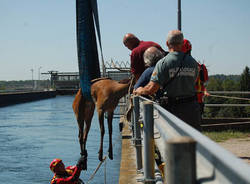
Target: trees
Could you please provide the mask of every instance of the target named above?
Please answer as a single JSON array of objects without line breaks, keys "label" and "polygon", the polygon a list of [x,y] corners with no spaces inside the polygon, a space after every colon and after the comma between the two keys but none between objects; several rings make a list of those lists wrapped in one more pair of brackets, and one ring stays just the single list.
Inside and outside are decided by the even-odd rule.
[{"label": "trees", "polygon": [[250,67],[246,66],[242,74],[241,73],[240,83],[240,87],[241,91],[250,91],[250,77],[249,68]]},{"label": "trees", "polygon": [[[210,76],[207,88],[208,92],[211,91],[250,91],[250,76],[249,67],[246,67],[241,75],[227,75],[229,76],[223,75],[218,75]],[[210,108],[205,108],[205,111],[204,116],[209,118],[216,117],[248,117],[250,113],[250,107],[212,107]],[[235,99],[220,98],[214,97],[206,97],[205,99],[205,103],[210,104],[236,104],[249,103],[249,101],[246,101]],[[250,98],[250,95],[234,95],[232,96],[246,98]],[[223,94],[223,96],[227,96],[225,95]]]},{"label": "trees", "polygon": [[5,90],[6,89],[5,85],[3,81],[0,81],[0,90]]},{"label": "trees", "polygon": [[[243,91],[250,91],[250,75],[249,68],[250,67],[246,66],[242,74],[241,73],[240,84],[240,90]],[[242,114],[245,114],[246,116],[250,114],[250,107],[245,107],[242,112]],[[241,95],[243,96],[241,97],[250,98],[250,95],[243,95],[245,96]],[[246,102],[247,101],[243,101],[240,103],[250,103],[250,101]]]}]

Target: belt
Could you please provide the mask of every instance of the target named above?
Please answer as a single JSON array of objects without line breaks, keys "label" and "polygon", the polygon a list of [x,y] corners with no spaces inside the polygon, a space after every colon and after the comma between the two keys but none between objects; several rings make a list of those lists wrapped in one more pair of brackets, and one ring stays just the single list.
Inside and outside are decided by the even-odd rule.
[{"label": "belt", "polygon": [[197,96],[195,95],[196,96],[186,97],[168,97],[168,103],[180,104],[181,103],[193,102],[193,101],[197,100]]}]

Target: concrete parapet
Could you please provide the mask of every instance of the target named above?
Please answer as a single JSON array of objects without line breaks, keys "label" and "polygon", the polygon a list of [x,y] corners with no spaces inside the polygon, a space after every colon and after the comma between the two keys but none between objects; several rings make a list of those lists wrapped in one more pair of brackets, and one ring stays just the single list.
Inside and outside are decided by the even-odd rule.
[{"label": "concrete parapet", "polygon": [[56,91],[35,91],[33,92],[18,92],[6,93],[0,94],[0,107],[2,107],[16,104],[28,102],[39,100],[56,97]]}]

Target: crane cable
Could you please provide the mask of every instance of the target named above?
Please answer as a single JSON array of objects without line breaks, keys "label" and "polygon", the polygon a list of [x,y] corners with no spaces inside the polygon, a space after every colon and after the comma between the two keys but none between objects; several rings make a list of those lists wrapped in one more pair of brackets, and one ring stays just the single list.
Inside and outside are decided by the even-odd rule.
[{"label": "crane cable", "polygon": [[[93,179],[95,175],[98,171],[103,163],[104,163],[104,184],[106,184],[106,169],[107,155],[105,155],[102,161],[100,161],[96,168],[86,183],[87,184],[89,184],[92,179]],[[121,138],[121,135],[120,135],[115,142],[112,147],[114,148],[115,146]]]},{"label": "crane cable", "polygon": [[210,94],[206,96],[216,97],[223,98],[233,99],[242,100],[250,101],[250,99],[248,98],[232,97],[226,96],[216,95],[212,95]]},{"label": "crane cable", "polygon": [[[97,167],[92,174],[86,183],[87,184],[92,180],[99,169],[104,162],[106,163],[106,160],[107,156],[105,156],[102,161],[100,161]],[[105,176],[106,174],[106,166],[105,168]],[[105,177],[106,179],[106,176]],[[106,184],[106,181],[105,182]]]}]

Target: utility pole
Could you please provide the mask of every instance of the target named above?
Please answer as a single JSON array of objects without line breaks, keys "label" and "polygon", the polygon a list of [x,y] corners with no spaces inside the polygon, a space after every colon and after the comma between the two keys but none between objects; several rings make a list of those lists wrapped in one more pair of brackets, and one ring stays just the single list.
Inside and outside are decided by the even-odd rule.
[{"label": "utility pole", "polygon": [[37,86],[39,90],[40,87],[40,69],[42,68],[41,65],[38,69],[38,77]]},{"label": "utility pole", "polygon": [[31,69],[32,75],[32,87],[34,90],[34,84],[33,75],[34,69],[33,68]]},{"label": "utility pole", "polygon": [[178,15],[178,30],[182,31],[181,30],[181,0],[178,0],[178,13],[177,11]]},{"label": "utility pole", "polygon": [[33,75],[34,69],[31,69],[32,75],[32,82],[33,80]]},{"label": "utility pole", "polygon": [[38,69],[38,80],[40,80],[40,69],[42,68],[41,65]]}]

